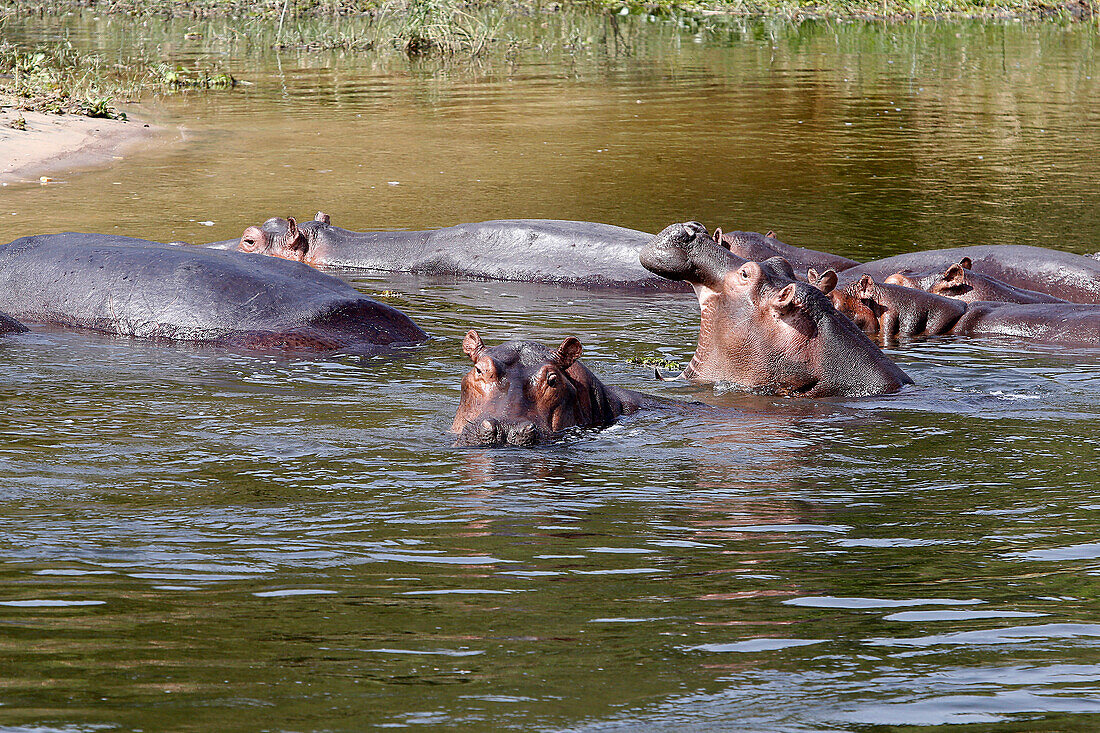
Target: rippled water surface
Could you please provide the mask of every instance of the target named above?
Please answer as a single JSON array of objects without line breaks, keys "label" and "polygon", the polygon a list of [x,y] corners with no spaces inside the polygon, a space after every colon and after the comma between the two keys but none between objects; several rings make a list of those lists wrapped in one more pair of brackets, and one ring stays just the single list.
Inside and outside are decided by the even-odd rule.
[{"label": "rippled water surface", "polygon": [[[517,284],[342,274],[359,289],[403,309],[436,338],[390,357],[279,358],[208,348],[177,348],[40,327],[0,343],[0,727],[20,731],[177,730],[345,731],[404,726],[423,730],[1090,731],[1100,728],[1099,353],[989,340],[932,339],[887,350],[917,383],[896,396],[844,401],[779,400],[659,383],[629,356],[690,357],[699,318],[693,298],[679,294],[636,296]],[[499,217],[596,219],[650,231],[689,217],[728,229],[777,230],[785,240],[867,259],[910,249],[987,242],[1042,244],[1082,253],[1100,250],[1100,67],[1096,26],[938,24],[884,25],[723,23],[702,27],[624,18],[615,37],[600,20],[581,23],[580,40],[550,19],[546,47],[474,64],[407,63],[354,54],[272,53],[183,40],[188,28],[85,18],[5,26],[17,41],[69,33],[75,44],[108,52],[171,41],[182,61],[215,60],[254,84],[228,92],[147,101],[144,114],[174,131],[156,148],[50,186],[14,185],[0,190],[7,237],[74,228],[198,242],[231,237],[268,216],[326,211],[349,229],[427,227]],[[470,327],[488,340],[581,338],[587,363],[608,382],[706,405],[643,412],[603,432],[575,432],[542,449],[457,449],[447,439],[466,362],[459,343]]]}]

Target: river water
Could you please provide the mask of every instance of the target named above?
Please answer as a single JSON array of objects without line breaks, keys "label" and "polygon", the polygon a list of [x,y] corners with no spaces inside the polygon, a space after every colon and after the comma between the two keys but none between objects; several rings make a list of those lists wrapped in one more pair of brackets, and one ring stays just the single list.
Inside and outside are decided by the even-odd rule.
[{"label": "river water", "polygon": [[[1091,731],[1100,728],[1099,352],[978,339],[932,339],[887,349],[917,383],[896,395],[859,400],[782,400],[658,383],[629,357],[689,358],[699,321],[690,295],[607,293],[515,284],[344,273],[350,283],[408,312],[435,339],[391,357],[275,358],[217,349],[173,347],[39,327],[0,343],[0,731],[356,731],[399,726],[420,730]],[[408,62],[392,55],[251,49],[219,27],[85,16],[9,21],[2,32],[20,43],[59,37],[123,60],[136,49],[228,69],[251,84],[229,91],[145,100],[138,112],[171,130],[154,148],[48,186],[17,184],[0,190],[5,237],[74,229],[197,242],[228,238],[272,215],[327,213],[348,229],[426,227],[503,217],[551,217],[602,221],[650,231],[690,218],[728,229],[776,230],[783,240],[867,260],[908,250],[976,243],[1033,243],[1083,253],[1100,250],[1100,34],[1095,25],[918,22],[903,25],[539,17],[517,23],[519,38],[541,38],[480,62]],[[541,449],[454,449],[447,434],[466,362],[459,344],[470,327],[491,343],[519,336],[552,344],[576,334],[590,367],[610,383],[707,404],[694,409],[646,411],[602,432],[573,433]]]}]

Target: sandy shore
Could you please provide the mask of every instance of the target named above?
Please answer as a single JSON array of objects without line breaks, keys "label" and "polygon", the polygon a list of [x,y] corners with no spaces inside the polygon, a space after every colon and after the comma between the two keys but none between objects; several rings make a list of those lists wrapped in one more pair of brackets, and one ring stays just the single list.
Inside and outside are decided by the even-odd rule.
[{"label": "sandy shore", "polygon": [[[57,115],[15,110],[8,108],[0,112],[0,182],[38,181],[41,177],[104,164],[120,157],[123,152],[153,138],[159,129],[137,121],[122,122],[117,120],[97,119],[74,115]],[[21,116],[25,121],[25,130],[14,129],[9,124]]]}]

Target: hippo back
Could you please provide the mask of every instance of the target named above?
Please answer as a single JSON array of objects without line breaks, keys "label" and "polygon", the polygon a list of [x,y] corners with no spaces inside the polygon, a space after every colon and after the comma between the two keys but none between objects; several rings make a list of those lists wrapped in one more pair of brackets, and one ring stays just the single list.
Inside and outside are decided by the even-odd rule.
[{"label": "hippo back", "polygon": [[244,333],[282,333],[316,328],[341,342],[385,343],[422,340],[425,334],[397,310],[364,297],[344,282],[299,263],[232,252],[168,245],[127,237],[74,233],[25,237],[0,247],[0,308],[20,318],[131,336],[219,342]]},{"label": "hippo back", "polygon": [[1100,303],[1100,261],[1083,256],[1040,247],[1021,245],[978,245],[903,254],[851,267],[840,273],[841,285],[857,280],[865,273],[880,283],[893,274],[907,269],[917,271],[938,269],[942,271],[966,258],[971,259],[973,272],[995,278],[1015,287],[1047,294],[1069,301],[1083,303]]},{"label": "hippo back", "polygon": [[21,323],[3,313],[0,313],[0,335],[11,333],[16,333],[23,332],[27,330]]},{"label": "hippo back", "polygon": [[457,274],[492,279],[555,283],[567,285],[627,287],[649,290],[683,289],[647,272],[639,263],[639,252],[653,235],[608,224],[559,220],[500,220],[460,225],[431,231],[417,269],[434,274]]}]

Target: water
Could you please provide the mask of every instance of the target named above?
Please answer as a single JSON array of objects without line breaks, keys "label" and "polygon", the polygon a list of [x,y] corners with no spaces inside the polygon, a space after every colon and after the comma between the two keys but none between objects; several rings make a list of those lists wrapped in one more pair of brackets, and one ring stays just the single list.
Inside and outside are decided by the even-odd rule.
[{"label": "water", "polygon": [[[161,730],[361,730],[400,726],[423,730],[1088,731],[1100,727],[1097,455],[1100,379],[1099,353],[992,340],[936,339],[887,350],[917,383],[898,395],[856,400],[782,400],[658,383],[629,356],[690,357],[698,323],[695,303],[685,294],[625,295],[500,283],[347,274],[350,283],[410,313],[435,339],[397,356],[282,359],[217,349],[172,347],[44,328],[0,341],[0,727],[20,731]],[[7,186],[0,195],[9,237],[72,228],[194,241],[227,238],[266,216],[325,209],[348,228],[425,227],[498,217],[543,216],[597,220],[650,230],[691,217],[729,229],[776,229],[788,241],[867,259],[919,247],[986,242],[1037,243],[1082,253],[1099,249],[1096,29],[1092,26],[924,24],[906,26],[727,24],[705,29],[624,19],[622,48],[593,41],[575,55],[559,49],[479,66],[376,63],[352,55],[238,52],[224,62],[255,85],[220,94],[167,98],[145,109],[165,126],[186,125],[186,139],[49,186]],[[476,327],[489,344],[517,336],[553,344],[576,334],[590,366],[607,382],[707,406],[643,412],[606,431],[573,433],[541,449],[454,449],[447,434],[465,369],[461,336]],[[75,43],[95,46],[184,31],[87,18],[66,21]],[[27,40],[60,32],[56,23],[28,22],[4,32]]]}]

